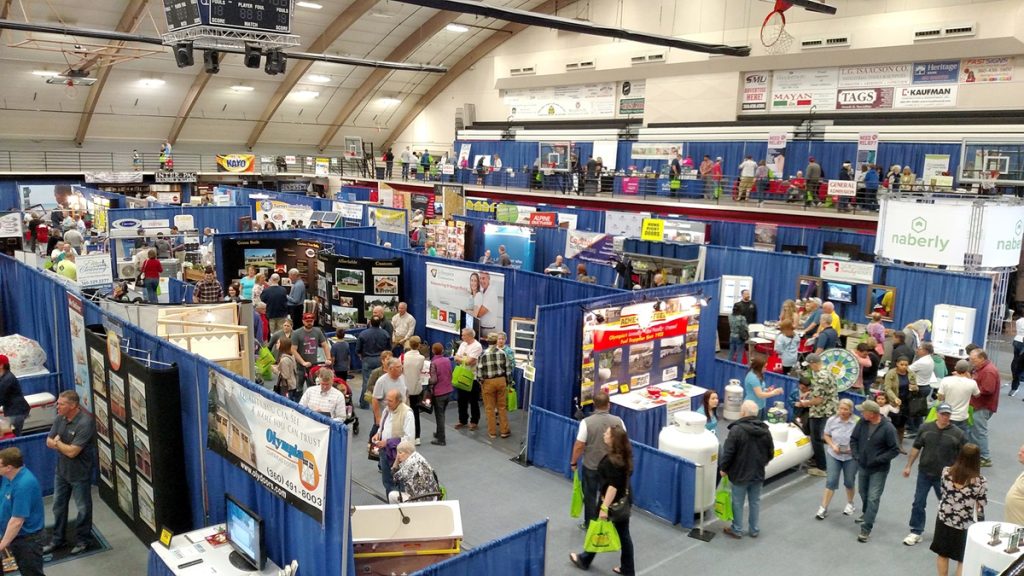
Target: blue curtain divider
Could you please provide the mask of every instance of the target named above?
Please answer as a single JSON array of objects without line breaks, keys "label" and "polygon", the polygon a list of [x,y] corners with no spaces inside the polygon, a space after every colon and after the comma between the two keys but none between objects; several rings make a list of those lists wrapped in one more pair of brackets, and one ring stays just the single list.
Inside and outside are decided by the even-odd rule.
[{"label": "blue curtain divider", "polygon": [[37,433],[0,441],[0,449],[16,447],[21,451],[25,465],[36,477],[39,482],[43,496],[48,496],[54,493],[54,479],[56,470],[57,456],[56,451],[48,448],[46,442],[49,431]]},{"label": "blue curtain divider", "polygon": [[[634,470],[631,488],[633,493],[634,505],[670,522],[688,528],[693,527],[696,474],[696,466],[693,462],[633,441]],[[573,445],[579,425],[577,421],[534,406],[530,414],[528,456],[533,465],[551,470],[571,480],[570,459]]]},{"label": "blue curtain divider", "polygon": [[545,572],[546,542],[548,520],[541,521],[467,551],[414,573],[417,576],[474,576],[482,574],[514,574],[524,576],[543,576]]},{"label": "blue curtain divider", "polygon": [[[719,358],[715,358],[712,364],[711,377],[702,381],[701,386],[715,391],[719,394],[720,398],[724,398],[725,388],[730,379],[736,379],[740,381],[741,385],[746,375],[749,371],[749,366]],[[794,410],[790,398],[798,388],[798,382],[795,378],[781,374],[765,372],[765,385],[783,389],[785,393],[781,396],[771,400],[769,407],[776,401],[784,401],[791,418]]]},{"label": "blue curtain divider", "polygon": [[993,284],[991,278],[983,276],[971,276],[959,273],[894,265],[884,267],[879,279],[881,284],[897,287],[894,328],[901,328],[919,319],[932,319],[935,304],[947,304],[970,307],[976,309],[976,318],[972,341],[981,345],[985,344],[988,325],[988,320],[993,290]]},{"label": "blue curtain divider", "polygon": [[825,242],[834,242],[858,245],[863,253],[873,254],[875,247],[875,234],[824,228],[814,228],[777,226],[776,250],[781,250],[784,245],[802,245],[807,247],[807,255],[814,256],[822,253]]},{"label": "blue curtain divider", "polygon": [[807,256],[715,246],[708,246],[706,251],[705,268],[705,278],[718,278],[724,275],[752,276],[754,278],[752,296],[758,307],[758,321],[777,320],[783,300],[795,298],[798,276],[811,274],[816,260]]},{"label": "blue curtain divider", "polygon": [[168,303],[192,303],[194,290],[194,285],[189,283],[180,281],[176,278],[168,278]]},{"label": "blue curtain divider", "polygon": [[52,394],[56,397],[62,390],[60,386],[60,373],[52,373],[46,375],[23,377],[18,379],[22,391],[25,396],[38,393],[48,393]]}]

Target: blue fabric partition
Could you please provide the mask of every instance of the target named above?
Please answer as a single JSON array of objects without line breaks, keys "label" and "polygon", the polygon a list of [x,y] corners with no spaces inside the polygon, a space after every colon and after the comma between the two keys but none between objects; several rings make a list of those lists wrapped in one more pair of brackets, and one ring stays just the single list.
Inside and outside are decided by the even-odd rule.
[{"label": "blue fabric partition", "polygon": [[180,281],[176,278],[168,278],[168,303],[180,303],[182,302],[189,303],[193,302],[194,285],[189,283]]},{"label": "blue fabric partition", "polygon": [[974,308],[977,313],[972,341],[981,345],[986,341],[987,325],[993,289],[992,279],[981,276],[969,276],[965,274],[901,266],[889,266],[884,268],[880,283],[897,287],[895,316],[893,324],[893,328],[901,328],[919,319],[932,319],[935,304],[949,304]]},{"label": "blue fabric partition", "polygon": [[693,219],[710,224],[710,231],[709,242],[715,245],[731,247],[752,246],[754,241],[755,225],[751,223],[703,219]]},{"label": "blue fabric partition", "polygon": [[19,378],[19,384],[25,396],[38,393],[49,393],[54,395],[55,397],[62,391],[60,379],[60,374],[52,373],[47,375],[24,377]]},{"label": "blue fabric partition", "polygon": [[715,246],[707,246],[704,278],[718,278],[724,275],[752,276],[754,280],[752,294],[752,299],[758,304],[758,321],[777,320],[783,300],[794,298],[799,275],[808,275],[814,269],[815,259],[807,256]]},{"label": "blue fabric partition", "polygon": [[345,186],[343,185],[338,195],[338,200],[351,201],[359,201],[366,202],[370,201],[370,196],[373,191],[373,188],[358,186]]},{"label": "blue fabric partition", "polygon": [[[634,505],[670,522],[688,528],[693,528],[696,470],[696,466],[693,462],[633,441],[634,470],[631,488],[633,493]],[[530,413],[528,437],[528,457],[535,466],[553,471],[571,480],[570,460],[573,445],[579,425],[577,421],[534,406]]]},{"label": "blue fabric partition", "polygon": [[56,469],[57,457],[56,451],[46,446],[48,431],[37,433],[0,441],[0,449],[15,447],[20,450],[24,458],[25,466],[33,472],[39,482],[43,496],[48,496],[54,493],[54,478]]},{"label": "blue fabric partition", "polygon": [[647,241],[630,238],[625,240],[623,247],[624,252],[634,253],[681,260],[694,260],[699,259],[700,245],[696,244],[686,244],[674,242],[657,242]]},{"label": "blue fabric partition", "polygon": [[414,573],[415,576],[474,576],[484,574],[514,574],[518,576],[544,576],[548,519],[537,523],[454,556],[449,559]]},{"label": "blue fabric partition", "polygon": [[113,222],[120,219],[130,219],[143,220],[166,219],[173,225],[174,215],[192,215],[196,228],[200,231],[207,227],[213,228],[221,233],[240,231],[239,222],[240,218],[252,216],[250,209],[245,206],[174,206],[172,207],[144,208],[127,209],[129,208],[112,209],[108,211],[108,221]]},{"label": "blue fabric partition", "polygon": [[778,226],[777,231],[776,250],[781,250],[784,245],[802,245],[807,246],[807,255],[812,256],[823,253],[824,242],[835,242],[860,245],[862,252],[873,254],[875,246],[875,234],[830,229]]},{"label": "blue fabric partition", "polygon": [[[699,383],[703,387],[715,390],[724,399],[725,388],[730,379],[738,379],[741,384],[749,370],[749,366],[719,358],[715,358],[712,364],[711,376]],[[769,400],[768,408],[773,406],[775,401],[785,401],[786,408],[793,417],[793,407],[790,401],[791,394],[798,389],[798,382],[795,378],[781,374],[765,372],[765,385],[785,389],[783,396]]]}]

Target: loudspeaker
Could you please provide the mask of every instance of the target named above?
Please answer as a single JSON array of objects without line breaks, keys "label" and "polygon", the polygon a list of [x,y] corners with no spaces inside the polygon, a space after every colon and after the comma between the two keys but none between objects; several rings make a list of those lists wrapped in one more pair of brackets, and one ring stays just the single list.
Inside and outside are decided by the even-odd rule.
[{"label": "loudspeaker", "polygon": [[260,48],[257,46],[246,44],[245,47],[244,63],[247,68],[258,69],[260,66],[260,62],[262,54]]},{"label": "loudspeaker", "polygon": [[176,63],[179,68],[189,67],[194,64],[193,46],[192,43],[179,43],[174,45],[173,50]]},{"label": "loudspeaker", "polygon": [[215,74],[219,73],[219,67],[220,53],[216,51],[210,50],[204,52],[204,67],[206,72],[210,74]]},{"label": "loudspeaker", "polygon": [[266,57],[265,72],[270,75],[274,75],[286,72],[286,63],[287,59],[285,54],[280,50],[272,50],[267,52]]}]

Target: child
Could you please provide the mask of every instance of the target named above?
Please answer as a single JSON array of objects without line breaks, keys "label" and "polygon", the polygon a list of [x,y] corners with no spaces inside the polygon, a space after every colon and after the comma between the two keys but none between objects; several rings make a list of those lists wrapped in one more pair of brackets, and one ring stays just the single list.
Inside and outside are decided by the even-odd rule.
[{"label": "child", "polygon": [[802,401],[810,399],[810,375],[806,373],[801,375],[797,389],[791,392],[789,399],[790,406],[794,408],[793,421],[806,435],[810,435],[809,422],[809,407],[796,407],[796,403]]},{"label": "child", "polygon": [[875,401],[879,404],[880,410],[880,414],[884,417],[891,419],[890,414],[899,414],[899,408],[888,403],[886,396],[883,392],[875,392]]}]

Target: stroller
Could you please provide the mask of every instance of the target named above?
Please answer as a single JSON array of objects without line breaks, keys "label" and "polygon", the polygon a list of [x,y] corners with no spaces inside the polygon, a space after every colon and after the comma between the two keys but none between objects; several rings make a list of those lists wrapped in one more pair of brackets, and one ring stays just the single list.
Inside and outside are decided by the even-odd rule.
[{"label": "stroller", "polygon": [[[358,434],[359,430],[359,420],[352,402],[352,394],[351,389],[346,380],[339,377],[334,377],[333,382],[333,387],[340,391],[343,395],[345,400],[345,418],[344,423],[352,428],[353,434]],[[325,366],[322,364],[312,364],[305,372],[305,387],[317,385],[315,377],[318,370]]]}]

